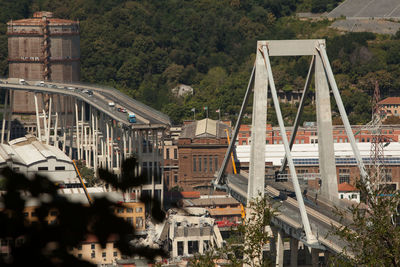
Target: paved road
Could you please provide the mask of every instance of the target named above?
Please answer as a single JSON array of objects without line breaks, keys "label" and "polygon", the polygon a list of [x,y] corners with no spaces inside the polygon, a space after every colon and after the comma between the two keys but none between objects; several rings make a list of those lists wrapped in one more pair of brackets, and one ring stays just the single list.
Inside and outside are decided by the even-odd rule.
[{"label": "paved road", "polygon": [[[338,227],[342,225],[338,222],[338,217],[331,213],[332,207],[326,208],[328,207],[322,205],[318,206],[310,202],[305,201],[308,216],[313,234],[316,236],[320,243],[335,253],[341,253],[346,245],[347,244],[331,233],[333,225]],[[279,200],[279,190],[276,185],[267,183],[266,192],[270,197],[276,201],[274,207],[279,211],[279,215],[275,219],[273,223],[282,227],[287,234],[304,241],[304,236],[301,218],[296,198],[288,197],[284,200]],[[227,178],[227,186],[232,190],[231,194],[240,201],[248,197],[247,196],[248,178],[241,175],[233,175],[229,174]]]},{"label": "paved road", "polygon": [[[61,83],[46,82],[43,86],[35,85],[39,81],[26,81],[25,84],[19,84],[19,82],[14,79],[0,79],[0,88],[8,88],[16,90],[21,90],[35,92],[40,92],[67,95],[68,96],[73,96],[93,106],[113,119],[131,128],[164,128],[170,126],[170,119],[166,115],[127,96],[115,89],[93,85]],[[134,112],[137,118],[137,123],[129,123],[127,113],[119,112],[118,108],[126,109],[127,112]],[[108,102],[114,102],[116,107],[110,107]],[[93,91],[92,95],[87,94],[87,90]]]}]

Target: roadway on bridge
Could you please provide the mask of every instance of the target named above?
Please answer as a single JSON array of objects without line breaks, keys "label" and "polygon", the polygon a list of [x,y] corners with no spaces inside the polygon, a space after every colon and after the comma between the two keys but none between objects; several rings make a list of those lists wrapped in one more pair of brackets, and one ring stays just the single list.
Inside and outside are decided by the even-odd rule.
[{"label": "roadway on bridge", "polygon": [[[340,219],[330,211],[334,208],[321,203],[316,204],[309,201],[305,201],[307,213],[308,215],[312,231],[322,245],[323,245],[328,249],[336,253],[342,253],[346,243],[331,233],[333,229],[332,225],[337,226],[341,226]],[[298,206],[296,199],[289,196],[285,199],[280,198],[280,189],[284,192],[285,188],[289,194],[290,189],[282,184],[278,185],[269,181],[266,187],[266,193],[275,201],[273,207],[279,211],[279,215],[273,223],[281,227],[288,234],[304,242],[305,242],[305,235],[302,228],[302,222]],[[235,175],[229,174],[227,177],[227,185],[231,191],[232,196],[243,202],[243,199],[247,197],[248,178],[241,175]]]},{"label": "roadway on bridge", "polygon": [[[92,85],[61,83],[46,82],[39,85],[39,81],[25,81],[21,84],[15,79],[0,79],[0,88],[6,88],[10,89],[45,93],[58,94],[75,97],[95,107],[102,112],[106,114],[111,118],[131,128],[145,128],[164,127],[171,124],[170,123],[169,117],[127,96],[115,89]],[[134,112],[137,118],[137,123],[130,123],[128,120],[128,112]],[[112,107],[109,104],[110,102],[114,102],[116,106]],[[126,112],[121,112],[117,109],[122,110]],[[92,94],[88,93],[90,90]]]}]

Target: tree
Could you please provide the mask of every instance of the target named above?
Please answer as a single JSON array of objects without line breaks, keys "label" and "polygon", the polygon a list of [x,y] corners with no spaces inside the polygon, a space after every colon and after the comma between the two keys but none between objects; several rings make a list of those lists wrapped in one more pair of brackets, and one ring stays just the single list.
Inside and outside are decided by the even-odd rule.
[{"label": "tree", "polygon": [[[360,190],[362,198],[361,203],[352,205],[348,210],[352,217],[352,221],[347,225],[334,229],[332,232],[348,244],[344,252],[345,256],[348,252],[354,254],[354,258],[348,258],[352,266],[400,266],[400,223],[399,216],[400,193],[393,189],[384,185],[384,178],[369,184],[362,181],[357,181],[357,188]],[[343,218],[345,217],[344,212],[335,211]]]},{"label": "tree", "polygon": [[82,160],[80,160],[76,162],[76,165],[82,178],[85,179],[89,187],[95,186],[97,184],[101,181],[100,179],[95,177],[94,175],[94,171],[90,168],[87,168]]},{"label": "tree", "polygon": [[[95,235],[104,248],[109,237],[117,236],[116,246],[124,256],[141,255],[153,260],[157,255],[166,256],[165,252],[159,249],[132,246],[130,242],[133,238],[134,229],[132,225],[114,214],[114,210],[122,206],[120,204],[111,202],[106,198],[96,198],[93,203],[89,206],[71,202],[57,192],[58,187],[45,177],[36,174],[31,180],[21,174],[13,172],[10,168],[5,168],[1,173],[5,180],[5,190],[1,196],[0,203],[2,207],[0,214],[0,239],[7,241],[10,251],[10,257],[0,256],[0,266],[95,266],[75,257],[69,252],[72,248],[77,246],[85,240],[87,235]],[[99,176],[117,189],[124,191],[133,186],[137,186],[145,181],[146,174],[136,175],[137,161],[132,158],[122,163],[122,173],[120,179],[103,169],[99,169]],[[27,201],[27,196],[39,204],[36,210],[38,220],[34,223],[29,224],[24,215],[24,208]],[[146,198],[142,200],[153,202],[151,213],[153,218],[160,222],[165,216],[156,200]],[[57,212],[55,223],[48,224],[46,218],[51,210]]]}]

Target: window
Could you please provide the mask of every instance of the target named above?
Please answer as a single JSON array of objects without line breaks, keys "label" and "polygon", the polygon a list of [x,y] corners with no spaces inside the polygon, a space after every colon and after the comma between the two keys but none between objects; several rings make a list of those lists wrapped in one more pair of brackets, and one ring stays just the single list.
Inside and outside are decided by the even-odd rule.
[{"label": "window", "polygon": [[178,241],[177,244],[178,256],[182,256],[183,254],[183,248],[184,246],[183,241]]},{"label": "window", "polygon": [[29,213],[28,212],[24,212],[23,216],[24,214],[24,217],[28,217],[29,215]]},{"label": "window", "polygon": [[199,241],[188,241],[188,253],[192,255],[199,252]]},{"label": "window", "polygon": [[174,159],[178,159],[178,153],[177,149],[174,149]]},{"label": "window", "polygon": [[340,199],[343,199],[344,195],[343,197],[343,194],[340,194]]},{"label": "window", "polygon": [[102,252],[102,257],[105,258],[106,258],[106,252]]},{"label": "window", "polygon": [[52,216],[57,216],[58,212],[57,214],[57,211],[51,211],[50,214]]},{"label": "window", "polygon": [[57,171],[65,170],[65,166],[56,166],[55,169]]},{"label": "window", "polygon": [[91,249],[94,250],[95,248],[95,244],[93,242],[91,245]]},{"label": "window", "polygon": [[174,182],[177,183],[178,183],[178,175],[176,174],[174,174]]},{"label": "window", "polygon": [[212,156],[210,156],[209,159],[209,169],[211,173],[213,171],[212,162]]},{"label": "window", "polygon": [[202,160],[200,156],[198,159],[199,164],[198,162],[199,170],[201,173],[202,165]]},{"label": "window", "polygon": [[124,212],[124,208],[118,208],[117,210],[117,214],[118,213],[120,214]]},{"label": "window", "polygon": [[193,172],[196,172],[197,171],[196,166],[196,156],[193,156]]},{"label": "window", "polygon": [[113,252],[113,256],[116,257],[118,256],[118,252]]},{"label": "window", "polygon": [[92,251],[91,256],[92,259],[95,258],[95,252],[93,252]]},{"label": "window", "polygon": [[126,220],[130,225],[133,225],[133,217],[127,217]]},{"label": "window", "polygon": [[215,168],[214,168],[217,172],[218,168],[218,156],[215,156],[214,159],[214,164]]},{"label": "window", "polygon": [[38,171],[43,171],[48,170],[48,167],[38,167]]},{"label": "window", "polygon": [[386,182],[391,182],[392,180],[392,169],[384,169],[383,172],[383,181]]},{"label": "window", "polygon": [[166,159],[170,159],[170,154],[169,156],[170,151],[168,147],[166,150]]},{"label": "window", "polygon": [[205,251],[209,249],[209,240],[204,240],[203,243],[203,251]]},{"label": "window", "polygon": [[126,212],[129,213],[133,213],[133,208],[126,208]]},{"label": "window", "polygon": [[207,159],[208,158],[204,157],[204,172],[207,172],[208,171],[207,166]]},{"label": "window", "polygon": [[347,169],[340,168],[339,171],[339,184],[346,182],[346,183],[350,183],[350,169],[345,168]]},{"label": "window", "polygon": [[78,258],[82,258],[82,254],[78,254]]},{"label": "window", "polygon": [[136,217],[136,228],[140,229],[141,228],[143,227],[143,218],[141,217]]},{"label": "window", "polygon": [[82,245],[79,245],[78,248],[78,250],[82,250]]},{"label": "window", "polygon": [[13,171],[17,172],[21,169],[19,167],[13,167]]},{"label": "window", "polygon": [[166,174],[166,185],[169,186],[169,178],[170,178],[169,174]]}]

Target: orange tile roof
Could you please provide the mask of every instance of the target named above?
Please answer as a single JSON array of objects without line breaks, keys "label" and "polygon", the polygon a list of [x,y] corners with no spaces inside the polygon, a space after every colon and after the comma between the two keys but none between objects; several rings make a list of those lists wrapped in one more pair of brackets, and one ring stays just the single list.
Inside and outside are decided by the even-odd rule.
[{"label": "orange tile roof", "polygon": [[382,105],[387,104],[400,104],[400,97],[388,97],[388,98],[381,100],[378,104]]},{"label": "orange tile roof", "polygon": [[[98,243],[99,241],[96,235],[92,234],[88,234],[86,237],[86,239],[81,243]],[[107,242],[114,242],[118,240],[118,236],[116,234],[112,234],[107,238]]]},{"label": "orange tile roof", "polygon": [[358,189],[351,185],[345,182],[338,185],[338,191],[341,192],[352,192],[359,191]]}]

